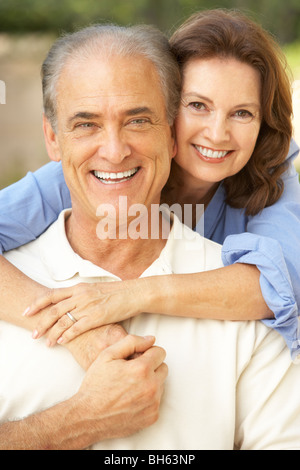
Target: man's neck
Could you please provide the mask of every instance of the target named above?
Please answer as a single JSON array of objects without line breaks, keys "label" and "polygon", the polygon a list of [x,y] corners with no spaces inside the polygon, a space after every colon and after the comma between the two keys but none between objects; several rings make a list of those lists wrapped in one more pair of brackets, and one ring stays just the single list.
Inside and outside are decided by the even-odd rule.
[{"label": "man's neck", "polygon": [[144,238],[133,238],[134,233],[130,233],[130,223],[126,238],[122,231],[122,238],[99,239],[97,232],[97,224],[90,221],[85,221],[81,218],[77,219],[75,214],[72,212],[66,221],[66,232],[68,240],[72,248],[81,258],[85,259],[117,276],[122,280],[129,279],[133,279],[139,277],[159,256],[166,243],[170,227],[169,222],[163,222],[163,217],[159,213],[158,225],[158,229],[154,231],[149,219],[148,237]]}]

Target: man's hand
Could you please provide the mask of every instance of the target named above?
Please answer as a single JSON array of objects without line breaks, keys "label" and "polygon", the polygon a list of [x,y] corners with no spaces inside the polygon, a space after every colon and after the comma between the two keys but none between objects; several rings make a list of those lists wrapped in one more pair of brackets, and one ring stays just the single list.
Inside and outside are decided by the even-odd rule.
[{"label": "man's hand", "polygon": [[87,370],[103,350],[124,338],[128,334],[120,324],[110,324],[85,332],[68,343],[65,346],[72,354],[77,363],[85,370]]},{"label": "man's hand", "polygon": [[151,425],[158,419],[159,409],[164,387],[164,383],[168,373],[168,369],[164,361],[166,354],[162,348],[152,347],[155,339],[151,337],[144,338],[128,335],[127,337],[103,351],[89,369],[76,398],[83,408],[85,416],[89,416],[94,425],[95,431],[94,443],[103,439],[123,437],[134,433]]},{"label": "man's hand", "polygon": [[0,426],[0,450],[36,450],[40,449],[67,450],[84,449],[105,439],[125,437],[149,426],[157,420],[159,415],[159,408],[168,371],[167,366],[163,362],[165,358],[165,351],[158,347],[153,347],[154,337],[138,337],[129,335],[120,341],[104,350],[94,362],[88,371],[78,393],[73,397],[45,411],[19,421],[6,423]]}]

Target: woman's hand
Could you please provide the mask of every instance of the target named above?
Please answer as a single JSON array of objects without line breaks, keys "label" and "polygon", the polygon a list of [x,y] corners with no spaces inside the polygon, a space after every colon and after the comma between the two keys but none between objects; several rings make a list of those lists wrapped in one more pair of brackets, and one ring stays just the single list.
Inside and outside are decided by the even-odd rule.
[{"label": "woman's hand", "polygon": [[[85,332],[101,326],[119,322],[136,315],[143,310],[143,295],[139,279],[131,281],[110,282],[89,284],[81,283],[69,288],[57,289],[49,289],[45,295],[37,300],[31,307],[24,312],[25,316],[30,317],[41,312],[33,333],[33,339],[39,338],[47,333],[49,347],[55,343],[64,344],[72,340]],[[74,322],[66,315],[69,311],[76,321]]]}]

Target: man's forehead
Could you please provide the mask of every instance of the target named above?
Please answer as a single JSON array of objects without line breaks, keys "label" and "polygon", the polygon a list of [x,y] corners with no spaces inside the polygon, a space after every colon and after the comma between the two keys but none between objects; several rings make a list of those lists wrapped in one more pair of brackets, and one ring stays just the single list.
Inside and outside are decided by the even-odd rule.
[{"label": "man's forehead", "polygon": [[140,93],[145,82],[152,82],[156,85],[159,81],[158,73],[153,63],[147,58],[140,56],[119,56],[115,55],[109,58],[100,56],[94,54],[87,57],[74,57],[68,60],[61,72],[58,83],[63,84],[66,80],[70,86],[77,86],[78,82],[83,81],[85,85],[85,89],[92,85],[99,77],[99,91],[103,93],[112,94],[120,93],[120,96],[132,89]]},{"label": "man's forehead", "polygon": [[149,95],[135,94],[130,95],[126,94],[113,93],[109,94],[102,93],[90,95],[78,93],[76,97],[70,94],[68,98],[61,93],[61,99],[58,100],[58,107],[63,106],[67,111],[69,115],[73,115],[74,117],[91,119],[94,117],[100,117],[109,114],[123,114],[129,117],[141,114],[153,115],[159,111],[162,107],[165,107],[163,97],[154,101]]},{"label": "man's forehead", "polygon": [[142,58],[138,60],[134,57],[124,57],[116,58],[112,61],[101,61],[96,57],[92,57],[79,62],[74,60],[67,64],[60,77],[57,90],[57,102],[58,106],[65,104],[72,107],[72,114],[85,111],[98,114],[106,111],[110,108],[133,115],[138,114],[137,109],[152,112],[162,103],[165,107],[164,97],[160,81],[155,68],[151,62]]}]

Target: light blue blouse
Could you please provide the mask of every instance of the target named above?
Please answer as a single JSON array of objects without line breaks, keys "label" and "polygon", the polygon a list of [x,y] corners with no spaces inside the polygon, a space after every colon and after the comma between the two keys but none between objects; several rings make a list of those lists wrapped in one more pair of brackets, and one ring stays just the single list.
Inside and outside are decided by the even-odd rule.
[{"label": "light blue blouse", "polygon": [[[260,281],[263,296],[270,309],[274,312],[275,319],[264,321],[267,325],[277,330],[284,338],[291,352],[293,360],[300,359],[300,323],[299,319],[300,297],[300,186],[298,176],[292,162],[300,150],[292,140],[288,158],[289,166],[283,176],[284,185],[284,193],[277,203],[253,217],[246,217],[244,210],[234,209],[226,204],[224,187],[220,185],[205,212],[204,225],[204,236],[223,245],[222,253],[224,266],[235,263],[244,263],[256,265],[261,272]],[[60,164],[52,162],[33,173],[28,173],[25,178],[11,186],[0,191],[0,252],[7,251],[35,239],[53,223],[63,209],[71,206],[70,194],[66,186]]]}]

